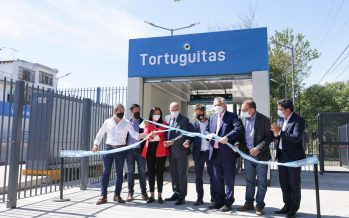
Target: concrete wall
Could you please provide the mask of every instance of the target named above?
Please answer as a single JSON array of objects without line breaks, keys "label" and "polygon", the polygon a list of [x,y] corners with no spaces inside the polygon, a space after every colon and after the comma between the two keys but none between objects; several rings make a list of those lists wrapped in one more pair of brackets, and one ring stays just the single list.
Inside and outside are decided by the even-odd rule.
[{"label": "concrete wall", "polygon": [[253,99],[256,103],[257,107],[257,111],[267,116],[268,117],[270,117],[270,93],[269,76],[269,72],[267,71],[255,71],[257,72],[252,72],[252,79],[253,95]]}]

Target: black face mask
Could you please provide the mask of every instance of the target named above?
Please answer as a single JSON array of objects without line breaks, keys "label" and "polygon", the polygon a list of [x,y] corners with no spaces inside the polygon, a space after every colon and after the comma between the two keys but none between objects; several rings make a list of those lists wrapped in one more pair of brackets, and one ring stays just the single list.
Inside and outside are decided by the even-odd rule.
[{"label": "black face mask", "polygon": [[124,117],[124,113],[123,112],[121,113],[116,113],[116,116],[121,119]]},{"label": "black face mask", "polygon": [[201,121],[202,120],[204,119],[204,115],[202,114],[198,114],[200,115],[196,115],[196,118]]},{"label": "black face mask", "polygon": [[133,112],[133,116],[135,119],[139,119],[140,117],[140,112],[135,112],[134,114]]}]

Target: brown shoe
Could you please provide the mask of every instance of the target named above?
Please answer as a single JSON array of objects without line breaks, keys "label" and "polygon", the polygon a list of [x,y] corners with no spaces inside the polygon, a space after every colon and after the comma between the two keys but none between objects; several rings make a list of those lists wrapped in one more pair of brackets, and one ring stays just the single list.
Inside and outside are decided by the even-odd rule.
[{"label": "brown shoe", "polygon": [[124,201],[120,196],[115,195],[113,199],[114,202],[121,203],[125,203],[125,199]]},{"label": "brown shoe", "polygon": [[263,216],[264,215],[263,210],[264,209],[256,207],[256,215],[259,216]]},{"label": "brown shoe", "polygon": [[253,203],[245,202],[245,204],[241,207],[238,208],[237,211],[246,211],[255,210]]},{"label": "brown shoe", "polygon": [[97,202],[96,204],[99,205],[107,203],[107,197],[101,196]]},{"label": "brown shoe", "polygon": [[133,193],[128,193],[128,196],[126,200],[128,202],[130,202],[134,200],[133,195]]},{"label": "brown shoe", "polygon": [[149,200],[149,195],[148,197],[147,193],[143,193],[145,194],[142,194],[142,200],[147,201]]}]

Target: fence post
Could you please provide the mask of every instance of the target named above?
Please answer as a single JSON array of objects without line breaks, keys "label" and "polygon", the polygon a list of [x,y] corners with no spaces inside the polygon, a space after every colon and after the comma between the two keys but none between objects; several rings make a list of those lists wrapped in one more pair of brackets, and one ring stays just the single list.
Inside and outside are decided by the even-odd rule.
[{"label": "fence post", "polygon": [[101,87],[97,87],[96,98],[96,102],[98,105],[101,101]]},{"label": "fence post", "polygon": [[316,198],[316,202],[317,214],[317,218],[320,218],[321,217],[320,204],[319,188],[318,173],[318,164],[314,164],[314,178],[315,184]]},{"label": "fence post", "polygon": [[324,171],[324,156],[323,139],[323,128],[322,124],[321,113],[319,113],[318,116],[318,132],[319,146],[318,151],[319,149],[319,154],[320,170],[320,174],[323,175]]},{"label": "fence post", "polygon": [[[81,142],[82,142],[81,147],[82,150],[89,150],[90,148],[90,140],[91,120],[91,116],[92,100],[90,99],[84,98],[83,103],[82,125]],[[88,181],[89,173],[89,157],[82,157],[81,160],[81,168],[80,175],[81,181],[80,190],[86,190]]]},{"label": "fence post", "polygon": [[24,95],[25,83],[22,80],[16,81],[14,101],[13,123],[12,127],[11,142],[9,165],[8,195],[7,196],[8,200],[7,204],[7,208],[16,208],[17,202],[18,181],[19,167],[20,149],[21,141],[22,121],[23,115]]}]

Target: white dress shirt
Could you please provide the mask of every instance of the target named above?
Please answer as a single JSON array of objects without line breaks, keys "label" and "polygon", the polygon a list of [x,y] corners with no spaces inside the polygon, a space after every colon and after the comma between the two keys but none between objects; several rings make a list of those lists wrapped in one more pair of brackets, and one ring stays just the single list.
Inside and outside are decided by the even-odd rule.
[{"label": "white dress shirt", "polygon": [[134,139],[139,139],[139,133],[135,131],[132,125],[129,121],[125,119],[121,119],[117,124],[113,116],[110,118],[105,120],[102,126],[99,130],[95,138],[94,143],[95,145],[99,145],[104,137],[105,133],[107,134],[106,140],[106,144],[108,144],[112,146],[115,146],[126,145],[126,140],[128,132],[129,133],[131,137],[136,138]]},{"label": "white dress shirt", "polygon": [[[205,138],[201,138],[201,151],[205,151],[209,150],[209,140],[208,142]],[[205,134],[205,131],[208,124],[208,120],[204,121],[206,122],[199,122],[200,124],[200,130],[201,134]]]},{"label": "white dress shirt", "polygon": [[[287,130],[286,129],[287,123],[288,125],[289,120],[293,114],[292,112],[291,115],[287,118],[289,119],[285,119],[284,117],[284,120],[281,131],[280,131],[276,136],[280,136],[282,130],[283,131]],[[282,149],[282,138],[280,138],[279,149],[283,150]]]}]

